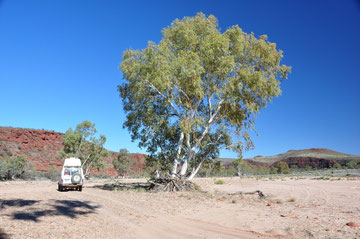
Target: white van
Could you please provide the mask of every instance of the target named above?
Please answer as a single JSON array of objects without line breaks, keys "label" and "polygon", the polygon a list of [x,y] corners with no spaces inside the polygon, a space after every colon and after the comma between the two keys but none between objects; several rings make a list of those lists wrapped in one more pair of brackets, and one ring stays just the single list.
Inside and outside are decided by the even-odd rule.
[{"label": "white van", "polygon": [[71,157],[73,158],[68,158],[64,160],[63,166],[61,172],[61,177],[58,183],[58,191],[62,191],[66,189],[73,188],[78,189],[76,190],[82,191],[82,187],[84,182],[84,178],[83,171],[80,159]]}]

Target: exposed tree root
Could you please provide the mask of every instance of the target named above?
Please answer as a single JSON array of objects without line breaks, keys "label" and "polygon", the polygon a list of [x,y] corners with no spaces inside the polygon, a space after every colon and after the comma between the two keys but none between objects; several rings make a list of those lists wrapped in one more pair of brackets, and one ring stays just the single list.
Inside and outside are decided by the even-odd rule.
[{"label": "exposed tree root", "polygon": [[259,198],[261,199],[265,198],[265,195],[259,190],[255,190],[257,191],[249,192],[241,192],[241,191],[234,193],[229,193],[227,194],[231,196],[236,195],[243,195],[254,194],[258,194]]},{"label": "exposed tree root", "polygon": [[168,191],[166,192],[181,191],[201,191],[200,187],[194,183],[190,181],[180,177],[172,178],[168,176],[168,177],[159,178],[147,180],[149,181],[145,183],[121,183],[119,182],[111,184],[98,185],[94,186],[94,187],[112,191],[115,190],[138,190],[140,189],[146,191],[157,192]]},{"label": "exposed tree root", "polygon": [[196,185],[192,182],[180,177],[170,178],[172,177],[167,177],[163,178],[158,178],[149,180],[150,186],[149,185],[149,190],[156,192],[165,191],[171,192],[176,191],[193,191],[197,190],[197,189]]}]

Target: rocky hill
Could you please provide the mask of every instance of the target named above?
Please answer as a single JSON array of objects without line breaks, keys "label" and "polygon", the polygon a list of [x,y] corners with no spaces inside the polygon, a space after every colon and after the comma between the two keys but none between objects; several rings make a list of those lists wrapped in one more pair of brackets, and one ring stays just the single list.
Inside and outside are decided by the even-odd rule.
[{"label": "rocky hill", "polygon": [[313,168],[329,168],[333,166],[337,163],[343,166],[347,163],[354,160],[356,161],[360,160],[360,156],[346,154],[334,151],[329,149],[317,148],[310,148],[312,149],[296,150],[290,150],[284,153],[273,156],[268,156],[266,157],[262,156],[258,156],[245,160],[250,163],[261,166],[272,166],[276,164],[281,161],[286,162],[290,166],[295,165],[299,168],[305,168],[306,166],[310,166]]},{"label": "rocky hill", "polygon": [[[26,155],[27,159],[30,160],[37,171],[46,171],[50,170],[52,166],[61,169],[63,159],[59,158],[59,153],[63,148],[63,133],[45,130],[28,129],[5,127],[0,127],[0,157],[12,156],[21,154]],[[117,176],[117,172],[113,167],[111,162],[113,158],[118,157],[119,153],[110,151],[110,156],[105,159],[107,166],[104,173],[110,176]],[[134,172],[142,169],[146,155],[142,154],[133,154],[133,157],[136,162],[133,167]]]}]

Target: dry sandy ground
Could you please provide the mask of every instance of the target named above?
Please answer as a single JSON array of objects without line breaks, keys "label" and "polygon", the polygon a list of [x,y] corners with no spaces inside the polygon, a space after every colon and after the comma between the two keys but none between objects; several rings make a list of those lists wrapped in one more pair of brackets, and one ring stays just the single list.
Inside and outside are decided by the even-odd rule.
[{"label": "dry sandy ground", "polygon": [[[264,180],[231,178],[223,178],[226,184],[214,185],[214,179],[198,179],[194,180],[208,193],[153,193],[130,191],[109,191],[94,187],[102,183],[88,182],[82,192],[72,191],[58,192],[56,182],[0,182],[0,228],[12,238],[148,238],[310,238],[360,238],[360,227],[350,227],[345,224],[352,221],[360,225],[360,180],[314,180],[310,178],[297,180],[293,179]],[[261,190],[266,196],[266,200],[260,199],[256,196],[227,196],[228,192]]]}]

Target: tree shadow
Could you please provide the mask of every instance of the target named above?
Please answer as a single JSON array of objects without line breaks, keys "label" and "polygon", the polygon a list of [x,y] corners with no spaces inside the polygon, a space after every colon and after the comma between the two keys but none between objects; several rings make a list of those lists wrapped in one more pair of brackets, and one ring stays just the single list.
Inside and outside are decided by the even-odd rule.
[{"label": "tree shadow", "polygon": [[93,204],[89,201],[67,200],[55,200],[48,204],[49,208],[45,210],[31,209],[25,212],[23,211],[19,212],[15,212],[9,216],[11,216],[13,220],[23,220],[28,221],[39,222],[40,217],[55,216],[63,216],[68,217],[73,219],[78,217],[80,215],[84,215],[94,213],[101,205]]},{"label": "tree shadow", "polygon": [[10,239],[10,236],[6,233],[0,228],[0,239]]},{"label": "tree shadow", "polygon": [[93,188],[97,188],[110,191],[118,190],[123,191],[133,190],[138,191],[148,191],[150,186],[150,183],[121,183],[117,182],[117,183],[106,184],[102,185],[96,185],[91,187]]},{"label": "tree shadow", "polygon": [[21,207],[30,206],[34,204],[39,202],[39,200],[30,200],[16,199],[4,200],[0,199],[0,209],[4,209],[6,207]]}]

